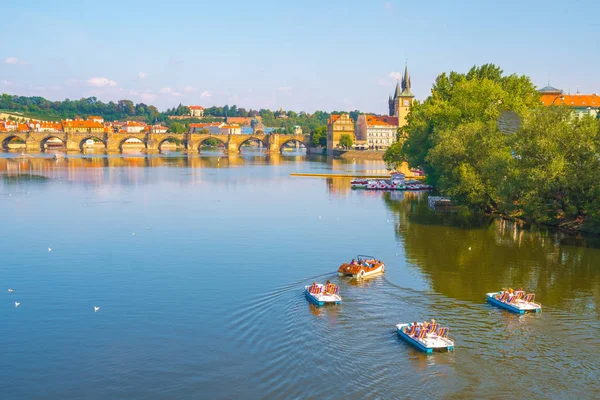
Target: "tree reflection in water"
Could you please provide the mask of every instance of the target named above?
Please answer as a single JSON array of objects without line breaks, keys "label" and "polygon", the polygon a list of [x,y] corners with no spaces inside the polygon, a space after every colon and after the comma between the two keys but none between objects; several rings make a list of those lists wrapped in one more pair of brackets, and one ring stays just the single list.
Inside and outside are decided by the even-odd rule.
[{"label": "tree reflection in water", "polygon": [[544,305],[585,314],[598,314],[600,302],[600,253],[597,240],[572,237],[553,229],[541,227],[524,227],[517,223],[500,219],[476,218],[458,214],[453,215],[436,213],[429,209],[427,203],[427,194],[406,192],[400,199],[394,198],[395,193],[384,193],[382,197],[386,205],[398,219],[395,230],[398,240],[403,244],[408,263],[418,267],[430,282],[432,289],[448,297],[476,302],[483,302],[485,293],[507,287],[522,287],[528,291],[536,293],[536,298]]}]

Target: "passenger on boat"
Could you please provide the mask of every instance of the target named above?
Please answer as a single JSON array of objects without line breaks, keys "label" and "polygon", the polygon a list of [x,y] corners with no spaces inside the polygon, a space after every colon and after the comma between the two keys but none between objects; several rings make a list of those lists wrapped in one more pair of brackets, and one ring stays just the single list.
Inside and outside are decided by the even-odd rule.
[{"label": "passenger on boat", "polygon": [[356,263],[355,259],[352,259],[351,263],[349,264],[352,265],[356,265]]}]

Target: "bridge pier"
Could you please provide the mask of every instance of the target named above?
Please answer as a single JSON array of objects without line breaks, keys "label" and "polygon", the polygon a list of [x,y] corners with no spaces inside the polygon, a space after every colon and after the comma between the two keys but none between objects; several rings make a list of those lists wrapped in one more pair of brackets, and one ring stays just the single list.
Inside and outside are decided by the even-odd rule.
[{"label": "bridge pier", "polygon": [[75,137],[74,139],[72,134],[66,134],[66,138],[65,147],[67,151],[81,151],[80,142]]},{"label": "bridge pier", "polygon": [[230,135],[227,142],[225,146],[226,150],[225,149],[226,154],[235,155],[239,154],[240,153],[239,149],[238,144],[233,141],[232,142],[231,135]]}]

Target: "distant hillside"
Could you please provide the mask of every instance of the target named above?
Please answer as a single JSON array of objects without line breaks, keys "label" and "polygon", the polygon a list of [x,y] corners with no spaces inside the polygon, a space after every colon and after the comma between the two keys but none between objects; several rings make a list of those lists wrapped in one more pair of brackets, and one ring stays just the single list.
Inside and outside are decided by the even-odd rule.
[{"label": "distant hillside", "polygon": [[169,115],[185,115],[189,113],[188,107],[180,105],[176,108],[161,112],[154,106],[141,103],[135,104],[130,100],[120,100],[116,103],[112,102],[105,103],[93,97],[78,100],[50,101],[42,97],[36,96],[31,97],[3,94],[0,98],[0,110],[8,114],[13,114],[17,117],[57,120],[79,116],[83,117],[93,115],[101,116],[106,120],[136,120],[148,122],[161,121],[166,121]]},{"label": "distant hillside", "polygon": [[[51,101],[39,96],[30,97],[6,94],[1,94],[0,99],[0,118],[29,118],[43,120],[58,120],[77,117],[100,116],[106,121],[123,120],[135,120],[150,123],[164,123],[170,126],[175,121],[169,116],[184,116],[189,115],[190,111],[188,107],[183,105],[161,112],[155,106],[142,103],[135,104],[130,100],[120,100],[116,103],[112,101],[105,103],[93,97],[76,100]],[[304,133],[311,133],[326,126],[330,113],[322,111],[316,111],[311,114],[300,112],[278,110],[272,111],[268,109],[252,110],[226,105],[222,107],[215,106],[204,109],[205,120],[216,120],[225,117],[251,117],[260,116],[264,125],[268,127],[279,128],[281,132],[294,133],[294,126],[300,126]],[[355,122],[360,113],[357,109],[348,113]],[[186,124],[195,119],[185,120]]]}]

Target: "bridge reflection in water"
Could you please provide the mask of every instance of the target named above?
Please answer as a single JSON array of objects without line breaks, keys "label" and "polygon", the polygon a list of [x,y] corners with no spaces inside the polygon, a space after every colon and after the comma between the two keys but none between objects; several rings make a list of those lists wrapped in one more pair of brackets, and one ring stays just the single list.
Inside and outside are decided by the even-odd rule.
[{"label": "bridge reflection in water", "polygon": [[[217,154],[212,156],[190,155],[179,153],[171,153],[167,155],[148,155],[137,152],[132,154],[113,155],[100,153],[88,155],[74,154],[56,160],[46,155],[41,154],[33,155],[24,155],[6,154],[0,157],[0,175],[8,179],[20,176],[92,182],[100,183],[106,179],[106,174],[118,174],[121,169],[142,168],[159,168],[163,167],[187,169],[190,176],[201,176],[201,169],[224,168],[264,165],[278,165],[282,163],[304,163],[307,159],[306,154],[289,152],[283,153],[260,153],[254,154],[249,151],[242,154]],[[311,159],[320,160],[319,156],[310,156]]]}]

